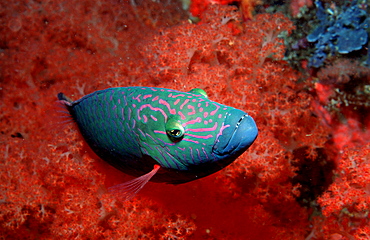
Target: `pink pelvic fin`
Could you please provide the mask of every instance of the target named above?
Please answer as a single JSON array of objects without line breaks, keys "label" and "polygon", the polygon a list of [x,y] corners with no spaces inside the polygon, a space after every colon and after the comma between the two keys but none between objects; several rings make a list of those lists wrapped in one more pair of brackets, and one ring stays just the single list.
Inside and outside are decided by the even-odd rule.
[{"label": "pink pelvic fin", "polygon": [[109,192],[115,194],[121,199],[125,201],[132,199],[144,186],[152,177],[156,174],[160,167],[159,165],[154,165],[154,166],[153,170],[148,173],[144,175],[124,183],[113,186],[108,188]]}]

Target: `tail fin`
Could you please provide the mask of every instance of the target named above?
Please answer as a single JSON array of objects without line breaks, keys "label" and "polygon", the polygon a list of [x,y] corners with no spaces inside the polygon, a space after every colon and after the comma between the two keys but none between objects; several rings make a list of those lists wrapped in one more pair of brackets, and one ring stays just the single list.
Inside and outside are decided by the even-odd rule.
[{"label": "tail fin", "polygon": [[49,104],[48,110],[45,113],[43,117],[46,123],[43,127],[47,128],[47,131],[51,134],[57,134],[68,125],[75,122],[71,114],[72,106],[73,106],[73,102],[69,99],[62,93],[57,94],[58,100]]},{"label": "tail fin", "polygon": [[66,123],[73,122],[73,118],[71,115],[71,111],[72,103],[73,101],[66,96],[61,92],[57,94],[58,100],[57,102],[58,106],[64,110],[59,110],[55,111],[58,113],[59,118],[63,118],[64,120],[58,123]]},{"label": "tail fin", "polygon": [[64,104],[68,106],[72,106],[72,100],[70,99],[61,92],[57,95],[59,101],[60,101]]}]

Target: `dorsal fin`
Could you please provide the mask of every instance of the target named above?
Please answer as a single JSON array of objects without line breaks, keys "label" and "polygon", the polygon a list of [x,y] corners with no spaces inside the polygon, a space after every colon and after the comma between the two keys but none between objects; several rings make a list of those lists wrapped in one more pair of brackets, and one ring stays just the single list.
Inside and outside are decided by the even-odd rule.
[{"label": "dorsal fin", "polygon": [[208,96],[207,94],[203,89],[199,88],[196,88],[192,89],[188,92],[194,94],[199,94],[203,96],[203,98],[207,98],[208,100]]},{"label": "dorsal fin", "polygon": [[148,173],[144,175],[134,179],[121,184],[116,185],[108,188],[109,192],[113,194],[116,194],[121,200],[126,201],[132,199],[158,171],[160,167],[159,165],[154,165],[154,168]]}]

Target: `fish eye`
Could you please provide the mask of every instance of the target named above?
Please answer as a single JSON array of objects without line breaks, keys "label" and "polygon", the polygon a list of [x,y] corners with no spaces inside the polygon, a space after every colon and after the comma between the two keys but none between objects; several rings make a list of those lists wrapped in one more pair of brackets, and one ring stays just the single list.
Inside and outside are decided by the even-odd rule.
[{"label": "fish eye", "polygon": [[169,119],[166,124],[166,132],[169,137],[172,141],[177,141],[181,139],[184,135],[184,129],[180,122],[177,120],[173,119]]},{"label": "fish eye", "polygon": [[174,130],[170,130],[169,133],[171,136],[177,138],[181,136],[182,135],[182,131],[179,129],[172,129]]}]

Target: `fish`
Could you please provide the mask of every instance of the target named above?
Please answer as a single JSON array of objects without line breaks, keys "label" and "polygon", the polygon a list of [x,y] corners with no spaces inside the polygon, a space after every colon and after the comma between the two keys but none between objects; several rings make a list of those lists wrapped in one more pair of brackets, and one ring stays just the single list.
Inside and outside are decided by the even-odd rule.
[{"label": "fish", "polygon": [[111,192],[120,192],[127,199],[131,199],[148,181],[175,184],[181,184],[205,177],[218,171],[229,165],[251,146],[258,134],[258,128],[253,118],[244,111],[209,100],[206,92],[199,88],[184,92],[165,88],[145,87],[137,86],[133,87],[118,87],[95,91],[74,102],[62,93],[58,93],[58,102],[61,103],[77,126],[84,139],[92,150],[103,160],[124,173],[136,178],[132,180],[109,188]]}]

